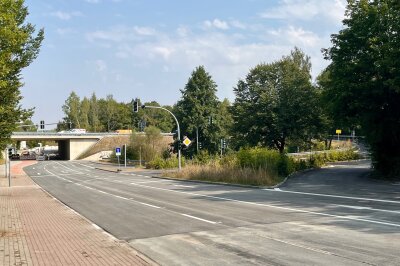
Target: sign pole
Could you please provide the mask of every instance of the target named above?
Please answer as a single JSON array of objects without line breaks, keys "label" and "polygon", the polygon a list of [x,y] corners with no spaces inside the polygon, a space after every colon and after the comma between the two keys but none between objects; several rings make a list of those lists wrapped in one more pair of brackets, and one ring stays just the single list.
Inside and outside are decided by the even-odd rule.
[{"label": "sign pole", "polygon": [[5,169],[5,178],[9,177],[8,176],[7,171],[7,158],[8,154],[7,151],[8,151],[6,147],[5,151],[4,155],[5,153],[5,159],[4,163]]},{"label": "sign pole", "polygon": [[9,157],[8,160],[8,167],[9,165],[8,170],[8,175],[9,187],[11,187],[11,161]]},{"label": "sign pole", "polygon": [[125,143],[124,145],[124,166],[126,169],[127,165],[126,153],[126,149],[127,145]]},{"label": "sign pole", "polygon": [[122,148],[118,147],[115,149],[115,153],[117,157],[118,161],[118,170],[120,170],[120,163],[121,149]]}]

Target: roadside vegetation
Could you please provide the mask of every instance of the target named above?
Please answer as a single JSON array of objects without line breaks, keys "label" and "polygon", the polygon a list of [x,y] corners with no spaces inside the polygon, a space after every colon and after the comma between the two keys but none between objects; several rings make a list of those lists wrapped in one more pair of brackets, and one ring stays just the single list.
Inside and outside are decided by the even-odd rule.
[{"label": "roadside vegetation", "polygon": [[[284,180],[289,175],[297,171],[313,168],[317,168],[322,166],[329,162],[346,161],[360,159],[360,155],[352,149],[344,150],[336,150],[326,151],[316,154],[311,154],[306,157],[298,156],[290,156],[286,154],[282,154],[275,150],[263,148],[252,148],[248,149],[243,149],[239,151],[225,156],[221,158],[209,155],[207,152],[203,152],[192,160],[187,162],[182,171],[176,172],[165,172],[164,176],[187,180],[193,180],[257,186],[271,186],[276,185]],[[171,165],[165,164],[165,160],[159,159],[153,161],[151,167],[160,169],[165,168],[171,168]],[[174,167],[178,166],[176,160]]]},{"label": "roadside vegetation", "polygon": [[[331,36],[332,47],[323,49],[323,55],[331,64],[313,81],[311,75],[311,59],[300,48],[294,47],[291,52],[272,62],[261,63],[250,68],[246,76],[239,80],[233,90],[235,97],[231,103],[228,99],[219,100],[216,94],[218,86],[204,66],[197,66],[180,90],[181,96],[174,105],[164,107],[174,113],[180,123],[181,135],[193,141],[188,147],[181,147],[176,137],[176,123],[169,113],[158,109],[132,111],[134,99],[118,103],[111,94],[99,99],[94,92],[90,97],[80,98],[73,90],[62,107],[65,116],[58,125],[58,130],[73,128],[83,128],[91,132],[114,132],[121,129],[128,129],[141,134],[133,134],[127,149],[128,159],[145,161],[149,168],[171,168],[177,165],[176,154],[180,148],[188,168],[181,173],[190,172],[190,178],[231,178],[234,182],[250,184],[271,184],[296,170],[320,166],[329,161],[358,158],[352,151],[338,151],[312,154],[308,159],[288,157],[287,153],[321,150],[331,150],[334,145],[345,141],[332,142],[338,128],[344,135],[356,134],[364,137],[370,148],[373,167],[377,175],[383,178],[400,179],[400,71],[399,60],[393,60],[400,57],[400,5],[398,1],[388,0],[348,1],[342,30]],[[21,71],[37,57],[44,34],[42,29],[35,34],[34,26],[24,21],[28,13],[23,1],[8,0],[0,2],[0,12],[6,18],[0,21],[0,36],[5,48],[0,50],[0,149],[10,143],[10,135],[20,121],[29,124],[33,110],[23,110],[20,105]],[[175,136],[170,145],[161,141],[160,132],[172,132]],[[145,105],[161,106],[158,102],[151,101]],[[256,180],[249,181],[249,176],[254,176]]]}]

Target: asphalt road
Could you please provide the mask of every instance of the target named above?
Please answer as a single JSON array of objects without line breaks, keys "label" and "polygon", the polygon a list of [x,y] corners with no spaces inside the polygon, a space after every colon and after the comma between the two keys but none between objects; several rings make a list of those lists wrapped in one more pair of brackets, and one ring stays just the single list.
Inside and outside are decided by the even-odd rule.
[{"label": "asphalt road", "polygon": [[25,169],[34,180],[48,192],[116,237],[129,243],[133,246],[162,265],[400,265],[400,185],[367,179],[368,162],[344,163],[330,167],[305,173],[292,178],[279,189],[261,189],[168,180],[149,177],[146,172],[126,173],[113,173],[95,169],[95,164],[86,162],[44,161]]}]

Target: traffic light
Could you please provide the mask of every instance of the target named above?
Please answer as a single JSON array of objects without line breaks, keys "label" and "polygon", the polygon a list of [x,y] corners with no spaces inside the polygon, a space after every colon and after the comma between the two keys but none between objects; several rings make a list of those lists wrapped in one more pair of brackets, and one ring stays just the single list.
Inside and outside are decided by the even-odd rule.
[{"label": "traffic light", "polygon": [[177,142],[178,150],[181,150],[182,144],[181,140],[178,140]]},{"label": "traffic light", "polygon": [[40,129],[44,129],[45,128],[45,124],[44,120],[41,120],[40,123]]},{"label": "traffic light", "polygon": [[8,148],[8,157],[11,158],[13,154],[13,149],[12,148]]},{"label": "traffic light", "polygon": [[226,143],[226,139],[223,139],[222,144],[223,149],[226,149],[227,147]]},{"label": "traffic light", "polygon": [[135,100],[133,103],[133,112],[138,112],[139,104],[138,100]]},{"label": "traffic light", "polygon": [[202,144],[203,143],[199,142],[199,149],[202,149]]}]

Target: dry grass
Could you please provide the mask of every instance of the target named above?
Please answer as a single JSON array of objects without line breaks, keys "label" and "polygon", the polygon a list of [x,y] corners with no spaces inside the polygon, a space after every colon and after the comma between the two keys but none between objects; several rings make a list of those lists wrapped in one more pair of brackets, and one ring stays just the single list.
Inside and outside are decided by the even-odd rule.
[{"label": "dry grass", "polygon": [[188,165],[179,172],[170,173],[170,172],[164,175],[185,180],[193,180],[214,182],[234,184],[248,185],[259,186],[269,186],[276,185],[283,180],[275,173],[270,173],[263,169],[255,169],[235,167],[230,166],[228,167],[224,167],[216,165]]}]

